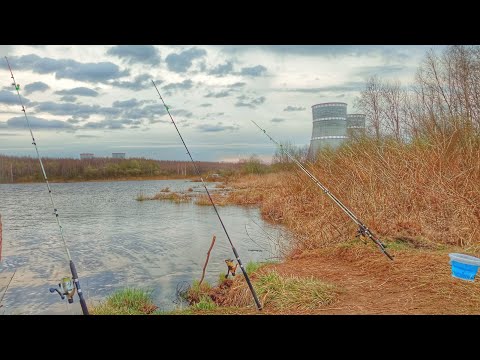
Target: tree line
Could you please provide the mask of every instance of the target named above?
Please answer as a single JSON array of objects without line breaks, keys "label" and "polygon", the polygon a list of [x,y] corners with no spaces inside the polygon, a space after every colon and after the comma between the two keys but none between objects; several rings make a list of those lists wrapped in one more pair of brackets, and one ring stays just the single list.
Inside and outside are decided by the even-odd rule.
[{"label": "tree line", "polygon": [[[187,161],[177,161],[155,160],[140,158],[119,159],[107,158],[82,159],[62,158],[44,158],[43,163],[49,180],[56,181],[76,181],[133,178],[150,177],[187,177],[195,175],[193,164]],[[20,157],[0,155],[0,183],[35,182],[44,181],[38,159],[30,157]],[[235,171],[240,168],[241,164],[222,162],[196,162],[201,174],[217,173],[224,176]]]}]

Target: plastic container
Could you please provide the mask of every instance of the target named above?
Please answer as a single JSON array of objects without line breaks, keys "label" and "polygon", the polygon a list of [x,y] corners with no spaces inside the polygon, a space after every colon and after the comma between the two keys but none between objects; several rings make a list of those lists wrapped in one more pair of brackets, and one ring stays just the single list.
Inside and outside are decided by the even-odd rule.
[{"label": "plastic container", "polygon": [[470,281],[474,281],[474,279],[480,266],[480,259],[475,257],[463,254],[455,253],[449,254],[452,271],[452,276],[460,279]]}]

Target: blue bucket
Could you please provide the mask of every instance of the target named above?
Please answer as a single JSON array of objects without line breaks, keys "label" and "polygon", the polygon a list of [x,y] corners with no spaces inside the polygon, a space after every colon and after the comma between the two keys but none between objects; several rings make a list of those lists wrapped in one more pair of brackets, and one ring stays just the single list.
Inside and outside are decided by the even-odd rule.
[{"label": "blue bucket", "polygon": [[452,276],[460,279],[470,281],[474,281],[474,279],[480,266],[480,259],[475,257],[463,254],[454,253],[449,254],[452,271]]}]

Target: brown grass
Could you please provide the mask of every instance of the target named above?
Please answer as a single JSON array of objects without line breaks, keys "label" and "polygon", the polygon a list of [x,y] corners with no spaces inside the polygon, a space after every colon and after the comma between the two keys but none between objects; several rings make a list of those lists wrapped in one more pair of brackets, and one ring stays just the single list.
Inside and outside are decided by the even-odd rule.
[{"label": "brown grass", "polygon": [[[313,174],[375,233],[383,238],[417,244],[419,246],[459,246],[469,253],[480,253],[480,144],[476,142],[467,143],[452,136],[448,141],[407,145],[386,141],[380,144],[365,142],[343,147],[338,152],[324,152],[310,169]],[[229,184],[236,190],[217,200],[222,204],[259,205],[263,217],[270,222],[284,224],[297,235],[295,246],[298,251],[318,248],[347,241],[353,237],[356,231],[356,226],[331,199],[299,170],[263,175],[251,175],[229,179]]]}]

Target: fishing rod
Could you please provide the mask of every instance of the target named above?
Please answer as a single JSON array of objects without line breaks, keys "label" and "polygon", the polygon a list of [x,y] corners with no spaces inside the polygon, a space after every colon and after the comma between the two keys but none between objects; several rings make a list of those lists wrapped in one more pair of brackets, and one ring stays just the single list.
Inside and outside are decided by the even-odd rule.
[{"label": "fishing rod", "polygon": [[362,221],[349,209],[338,199],[313,175],[296,159],[280,144],[276,141],[263,129],[258,125],[255,121],[251,120],[272,142],[279,146],[282,152],[298,166],[308,177],[314,181],[317,186],[321,188],[323,192],[333,200],[359,227],[356,237],[362,236],[366,237],[370,239],[377,245],[381,252],[391,260],[394,258],[386,251],[386,245],[380,241]]},{"label": "fishing rod", "polygon": [[90,315],[81,289],[76,268],[69,251],[66,241],[64,237],[63,228],[60,221],[58,211],[53,198],[52,192],[38,148],[26,110],[19,92],[20,86],[15,80],[8,58],[4,56],[11,74],[12,84],[16,91],[29,129],[33,144],[35,148],[45,182],[46,184],[56,220],[59,227],[61,237],[69,262],[72,278],[68,277],[64,277],[59,284],[60,291],[56,288],[51,288],[48,290],[52,293],[56,291],[61,297],[62,301],[67,295],[68,303],[73,303],[73,297],[76,291],[78,295],[83,314],[86,315]]},{"label": "fishing rod", "polygon": [[200,178],[203,186],[213,207],[218,218],[225,233],[230,244],[236,259],[241,269],[250,290],[254,299],[256,306],[258,310],[262,310],[262,306],[260,302],[252,285],[248,275],[243,265],[236,249],[226,229],[218,211],[214,202],[201,175],[199,170],[178,128],[169,110],[169,108],[166,104],[159,91],[153,79],[152,82],[176,130],[193,164],[195,171]]}]

